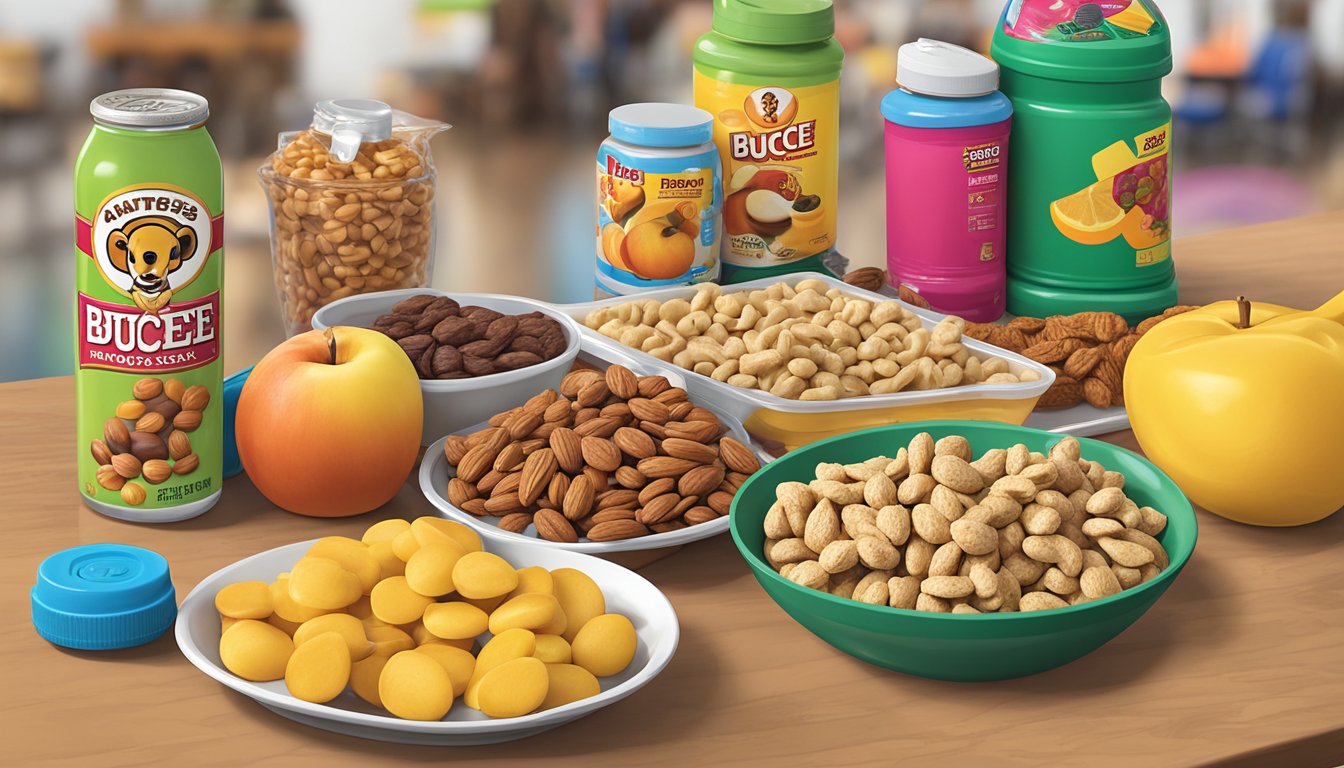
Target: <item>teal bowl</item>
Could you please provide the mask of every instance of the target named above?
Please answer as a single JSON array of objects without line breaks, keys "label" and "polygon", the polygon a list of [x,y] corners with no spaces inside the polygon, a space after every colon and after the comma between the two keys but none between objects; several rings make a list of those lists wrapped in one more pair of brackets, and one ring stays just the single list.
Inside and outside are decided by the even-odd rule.
[{"label": "teal bowl", "polygon": [[1167,528],[1157,537],[1169,554],[1170,565],[1153,580],[1110,597],[1065,608],[1030,613],[940,614],[870,605],[799,586],[776,573],[764,559],[763,519],[775,498],[774,489],[780,482],[812,480],[818,462],[856,463],[878,455],[892,456],[917,433],[927,430],[935,439],[956,434],[968,438],[975,454],[1021,442],[1034,451],[1046,452],[1062,435],[1014,425],[971,421],[929,421],[889,425],[823,440],[791,452],[754,474],[740,489],[730,509],[733,540],[767,594],[799,624],[834,647],[865,662],[907,674],[950,681],[986,681],[1022,677],[1061,666],[1092,652],[1130,626],[1166,591],[1188,561],[1197,539],[1197,523],[1192,507],[1173,481],[1147,460],[1121,447],[1080,437],[1082,456],[1126,475],[1125,491],[1137,504],[1151,506],[1168,515]]}]

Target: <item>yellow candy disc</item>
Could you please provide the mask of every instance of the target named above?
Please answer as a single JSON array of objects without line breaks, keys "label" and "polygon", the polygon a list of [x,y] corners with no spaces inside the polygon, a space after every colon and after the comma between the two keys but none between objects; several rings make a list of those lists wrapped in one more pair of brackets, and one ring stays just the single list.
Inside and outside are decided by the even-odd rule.
[{"label": "yellow candy disc", "polygon": [[480,709],[476,694],[482,677],[497,666],[513,659],[532,656],[536,647],[536,638],[532,632],[522,629],[512,629],[495,636],[483,646],[478,654],[474,671],[464,696],[464,702],[472,708]]},{"label": "yellow candy disc", "polygon": [[296,647],[287,664],[284,675],[286,686],[290,693],[297,698],[314,703],[324,703],[338,696],[348,685],[351,673],[352,664],[345,638],[334,632],[327,632],[317,636],[300,646]]},{"label": "yellow candy disc", "polygon": [[528,593],[509,599],[489,615],[489,631],[496,634],[512,628],[521,628],[530,630],[535,632],[550,624],[560,609],[559,603],[553,595],[546,594]]},{"label": "yellow candy disc", "polygon": [[435,603],[427,607],[422,620],[426,628],[437,637],[445,639],[472,639],[485,632],[489,624],[489,617],[485,612],[470,604],[462,602]]},{"label": "yellow candy disc", "polygon": [[427,606],[435,602],[433,598],[415,592],[409,585],[405,576],[397,576],[380,581],[373,589],[370,595],[371,604],[374,615],[387,623],[399,625],[412,623],[420,620]]},{"label": "yellow candy disc", "polygon": [[577,665],[561,663],[559,664],[546,664],[549,681],[548,690],[540,708],[544,710],[550,709],[597,695],[601,691],[599,681],[587,670]]},{"label": "yellow candy disc", "polygon": [[410,587],[420,594],[437,597],[454,591],[453,571],[456,564],[465,553],[454,540],[446,540],[422,545],[405,564],[405,577]]},{"label": "yellow candy disc", "polygon": [[583,572],[570,568],[561,568],[551,572],[554,584],[555,595],[567,619],[567,625],[562,631],[564,638],[571,643],[578,632],[587,621],[606,612],[605,599],[600,589],[594,581]]},{"label": "yellow candy disc", "polygon": [[243,581],[225,586],[215,595],[215,606],[221,615],[236,619],[265,619],[273,613],[269,584],[259,581]]},{"label": "yellow candy disc", "polygon": [[464,552],[482,551],[482,542],[478,534],[465,525],[441,518],[425,516],[412,521],[411,528],[421,546],[444,540],[445,537],[457,543]]},{"label": "yellow candy disc", "polygon": [[333,613],[314,618],[302,624],[296,631],[293,637],[295,648],[299,647],[327,632],[334,632],[345,640],[352,660],[362,660],[373,653],[375,646],[367,637],[364,625],[359,619],[351,615],[342,613]]},{"label": "yellow candy disc", "polygon": [[273,615],[267,619],[267,623],[279,629],[292,638],[293,635],[302,624],[299,622],[293,622],[282,618],[278,615]]},{"label": "yellow candy disc", "polygon": [[475,638],[459,639],[447,639],[432,637],[417,645],[417,649],[430,645],[442,645],[456,648],[470,652],[475,648]]},{"label": "yellow candy disc", "polygon": [[346,608],[344,612],[349,614],[362,621],[373,616],[372,611],[371,602],[368,595],[363,595],[357,601]]},{"label": "yellow candy disc", "polygon": [[492,553],[482,552],[468,552],[457,561],[453,570],[452,578],[459,594],[466,598],[475,599],[485,599],[505,595],[514,590],[519,585],[517,571],[504,559]]},{"label": "yellow candy disc", "polygon": [[375,644],[373,655],[388,657],[402,651],[412,650],[416,647],[416,643],[410,635],[399,628],[385,625],[373,626],[366,623],[366,634],[369,640]]},{"label": "yellow candy disc", "polygon": [[392,548],[395,555],[405,563],[421,545],[414,534],[412,530],[408,528],[396,536],[392,541]]},{"label": "yellow candy disc", "polygon": [[361,542],[371,547],[376,542],[390,542],[400,533],[409,530],[410,522],[399,518],[394,518],[381,521],[369,527],[361,537]]},{"label": "yellow candy disc", "polygon": [[357,696],[374,706],[383,707],[378,691],[380,675],[389,657],[375,654],[353,663],[350,676],[350,686]]},{"label": "yellow candy disc", "polygon": [[536,658],[527,657],[509,660],[499,665],[483,676],[479,684],[478,695],[480,710],[488,716],[499,718],[517,717],[528,714],[540,707],[548,692],[549,678],[545,664]]},{"label": "yellow candy disc", "polygon": [[601,677],[617,674],[626,668],[634,657],[637,644],[637,637],[633,625],[627,617],[619,614],[603,614],[592,619],[583,625],[572,642],[572,654],[574,663],[585,668],[596,676]]},{"label": "yellow candy disc", "polygon": [[299,604],[290,596],[289,587],[289,575],[281,575],[270,586],[270,593],[274,614],[271,618],[277,618],[296,627],[303,622],[329,612]]},{"label": "yellow candy disc", "polygon": [[540,566],[532,566],[516,570],[519,579],[518,586],[507,596],[510,598],[529,593],[554,594],[553,578],[548,570]]},{"label": "yellow candy disc", "polygon": [[428,644],[419,647],[415,650],[430,657],[440,664],[448,674],[452,682],[454,697],[459,696],[463,694],[474,671],[476,660],[469,651],[443,644]]},{"label": "yellow candy disc", "polygon": [[296,563],[290,573],[288,590],[295,603],[311,608],[327,611],[342,609],[355,602],[363,593],[361,581],[355,574],[347,570],[336,561],[325,557],[305,556]]},{"label": "yellow candy disc", "polygon": [[240,619],[236,619],[226,616],[221,615],[220,619],[221,623],[221,636],[234,624],[241,620]]},{"label": "yellow candy disc", "polygon": [[449,674],[440,663],[426,654],[416,651],[403,651],[392,656],[383,668],[379,680],[378,693],[384,707],[393,714],[404,719],[427,721],[439,720],[449,711],[453,700],[453,687]]},{"label": "yellow candy disc", "polygon": [[223,633],[220,642],[220,658],[225,667],[241,678],[256,682],[277,680],[285,676],[286,666],[294,650],[294,645],[289,636],[282,631],[264,622],[255,620],[238,620]]},{"label": "yellow candy disc", "polygon": [[405,562],[395,554],[392,542],[388,541],[377,541],[369,545],[369,551],[378,563],[380,567],[380,580],[394,576],[404,575],[405,569]]},{"label": "yellow candy disc", "polygon": [[362,593],[367,594],[379,580],[381,568],[364,543],[346,537],[332,536],[319,539],[308,551],[306,556],[317,557],[325,557],[333,560],[346,570],[356,575],[360,582]]},{"label": "yellow candy disc", "polygon": [[562,636],[555,634],[536,634],[536,647],[533,655],[540,660],[548,664],[568,664],[572,658],[570,645]]}]

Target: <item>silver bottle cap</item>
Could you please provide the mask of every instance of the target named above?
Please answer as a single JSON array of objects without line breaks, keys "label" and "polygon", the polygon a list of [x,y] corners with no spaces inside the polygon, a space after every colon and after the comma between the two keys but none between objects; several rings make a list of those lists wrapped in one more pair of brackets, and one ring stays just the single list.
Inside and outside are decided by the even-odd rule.
[{"label": "silver bottle cap", "polygon": [[113,91],[96,97],[90,104],[90,112],[97,123],[143,130],[173,130],[191,127],[204,122],[210,113],[206,98],[184,90],[157,88],[137,88]]}]

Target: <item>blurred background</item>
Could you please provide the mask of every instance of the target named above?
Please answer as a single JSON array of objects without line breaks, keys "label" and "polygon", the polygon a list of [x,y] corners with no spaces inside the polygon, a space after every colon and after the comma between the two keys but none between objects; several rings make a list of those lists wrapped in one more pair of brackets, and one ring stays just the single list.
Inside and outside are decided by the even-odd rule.
[{"label": "blurred background", "polygon": [[[88,101],[101,92],[123,87],[162,86],[199,91],[212,103],[209,128],[224,160],[226,195],[226,370],[248,366],[285,335],[271,274],[267,211],[256,173],[281,131],[305,127],[316,99],[372,96],[412,113],[455,125],[433,141],[439,177],[437,258],[432,284],[440,289],[505,292],[572,303],[592,298],[593,159],[610,107],[633,101],[690,101],[692,44],[711,25],[709,0],[190,0],[0,0],[0,274],[0,381],[70,373],[72,366],[72,167],[89,126]],[[1344,207],[1344,0],[1158,0],[1174,33],[1175,70],[1164,86],[1176,113],[1176,237]],[[923,35],[984,50],[1004,0],[837,0],[837,38],[844,47],[839,248],[855,267],[884,263],[880,97],[893,87],[897,46]]]}]

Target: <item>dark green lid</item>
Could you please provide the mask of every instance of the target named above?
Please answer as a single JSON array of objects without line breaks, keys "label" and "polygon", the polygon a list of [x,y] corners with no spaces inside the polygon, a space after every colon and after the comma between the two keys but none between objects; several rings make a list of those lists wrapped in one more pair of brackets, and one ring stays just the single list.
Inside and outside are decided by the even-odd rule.
[{"label": "dark green lid", "polygon": [[743,42],[773,45],[790,45],[820,42],[832,38],[834,31],[834,14],[831,0],[714,0],[712,30],[731,39]]},{"label": "dark green lid", "polygon": [[[1086,11],[1111,3],[1076,3],[1075,19],[1063,19],[1056,23],[1039,23],[1041,17],[1031,18],[1032,11],[1048,4],[1039,0],[1011,0],[993,34],[991,56],[1004,69],[1032,76],[1071,82],[1117,83],[1160,79],[1172,70],[1171,40],[1168,25],[1153,0],[1133,0],[1125,15],[1151,21],[1137,28],[1111,22],[1111,16],[1101,16],[1101,11],[1088,15]],[[1062,5],[1054,2],[1043,14]]]}]

